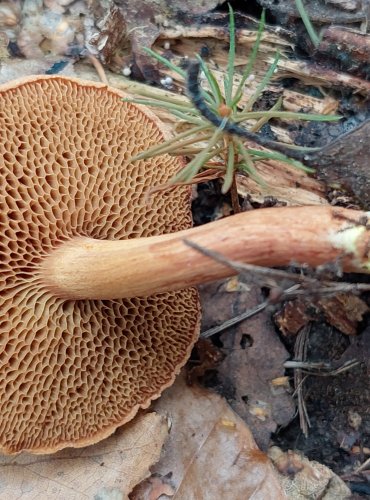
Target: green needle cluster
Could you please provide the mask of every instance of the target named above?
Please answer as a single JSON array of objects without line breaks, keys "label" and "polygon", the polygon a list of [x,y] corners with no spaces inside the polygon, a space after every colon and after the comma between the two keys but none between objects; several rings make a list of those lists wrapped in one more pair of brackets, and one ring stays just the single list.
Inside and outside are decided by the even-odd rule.
[{"label": "green needle cluster", "polygon": [[[169,111],[183,122],[185,130],[172,138],[134,157],[133,161],[164,154],[187,156],[191,160],[172,180],[172,184],[185,184],[197,182],[197,176],[201,171],[210,169],[217,172],[219,177],[221,169],[224,180],[222,190],[225,193],[231,188],[236,171],[243,172],[262,183],[255,166],[259,160],[278,160],[312,173],[310,168],[282,153],[249,148],[243,139],[224,131],[225,121],[230,120],[239,124],[252,119],[256,120],[252,131],[257,131],[272,118],[317,121],[336,121],[341,117],[281,111],[281,98],[270,110],[260,111],[253,111],[253,106],[266,88],[278,66],[280,55],[276,54],[272,63],[266,73],[245,105],[241,105],[245,83],[252,74],[265,26],[265,13],[263,12],[260,21],[255,43],[238,85],[234,85],[235,79],[235,22],[233,9],[229,6],[229,28],[230,34],[228,62],[222,86],[219,84],[214,74],[201,57],[197,55],[208,89],[200,88],[201,97],[210,109],[224,119],[218,127],[206,119],[192,103],[190,99],[185,103],[174,97],[152,95],[148,98],[126,98],[127,101],[154,107],[161,107]],[[186,79],[188,73],[162,56],[148,48],[146,52],[182,78]]]}]

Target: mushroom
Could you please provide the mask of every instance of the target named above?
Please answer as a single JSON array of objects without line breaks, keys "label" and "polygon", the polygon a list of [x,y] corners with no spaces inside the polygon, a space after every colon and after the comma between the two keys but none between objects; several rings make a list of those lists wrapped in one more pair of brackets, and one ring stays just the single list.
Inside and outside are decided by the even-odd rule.
[{"label": "mushroom", "polygon": [[[0,331],[0,446],[3,452],[10,453],[26,450],[36,453],[50,453],[67,446],[82,446],[93,443],[112,433],[118,426],[131,419],[138,409],[147,407],[172,381],[188,357],[199,330],[199,302],[196,290],[171,291],[153,296],[116,300],[64,300],[50,293],[40,274],[45,260],[62,244],[78,236],[102,239],[130,239],[177,231],[192,226],[189,188],[154,196],[148,204],[144,195],[154,185],[168,181],[181,166],[181,161],[165,156],[150,162],[130,163],[130,156],[164,139],[164,129],[150,112],[122,101],[123,94],[103,85],[62,78],[34,77],[0,87],[0,167],[1,241],[0,298],[1,308]],[[96,272],[91,269],[91,280]]]},{"label": "mushroom", "polygon": [[15,81],[0,87],[0,205],[0,284],[0,449],[8,455],[25,450],[35,453],[51,453],[68,446],[80,447],[97,442],[131,419],[140,408],[145,408],[169,385],[186,361],[199,332],[200,309],[197,291],[189,286],[231,274],[232,270],[184,245],[184,237],[232,258],[263,265],[284,265],[293,260],[316,265],[341,257],[344,269],[369,272],[369,240],[362,212],[328,207],[313,207],[261,209],[191,229],[190,193],[187,187],[155,194],[148,201],[146,194],[151,187],[166,183],[182,165],[182,160],[166,156],[132,163],[129,158],[167,137],[164,127],[152,113],[143,107],[122,101],[122,92],[100,84],[56,76],[38,76]]}]

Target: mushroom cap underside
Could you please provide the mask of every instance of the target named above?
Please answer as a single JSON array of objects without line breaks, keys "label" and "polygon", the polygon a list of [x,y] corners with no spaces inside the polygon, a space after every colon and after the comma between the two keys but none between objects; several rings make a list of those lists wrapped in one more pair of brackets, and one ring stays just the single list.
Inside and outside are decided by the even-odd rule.
[{"label": "mushroom cap underside", "polygon": [[0,305],[0,450],[6,453],[16,453],[25,450],[35,453],[51,453],[68,446],[84,446],[98,441],[132,418],[139,408],[147,407],[170,384],[187,359],[199,329],[199,299],[194,289],[159,294],[154,296],[117,300],[90,300],[68,301],[54,297],[44,286],[38,271],[43,261],[58,245],[77,236],[116,240],[142,237],[174,232],[191,226],[190,195],[188,187],[154,194],[148,199],[146,195],[150,188],[167,182],[182,166],[181,160],[165,155],[148,160],[130,161],[134,155],[162,141],[167,135],[157,118],[145,108],[123,101],[124,93],[101,84],[60,77],[36,76],[0,86]]}]

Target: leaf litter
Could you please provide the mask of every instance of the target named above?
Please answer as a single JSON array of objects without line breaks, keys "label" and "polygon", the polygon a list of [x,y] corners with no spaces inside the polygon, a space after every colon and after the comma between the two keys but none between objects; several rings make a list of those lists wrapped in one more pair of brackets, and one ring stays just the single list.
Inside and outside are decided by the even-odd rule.
[{"label": "leaf litter", "polygon": [[[265,311],[223,333],[219,338],[225,358],[217,368],[216,379],[213,384],[215,389],[225,396],[231,406],[248,424],[259,446],[263,449],[267,449],[270,439],[271,433],[276,431],[277,427],[287,425],[293,417],[295,412],[295,406],[285,386],[275,390],[272,385],[273,380],[284,375],[283,363],[290,356],[276,334],[269,312]],[[264,300],[259,286],[251,282],[244,282],[242,287],[230,293],[226,281],[201,286],[201,295],[203,303],[208,305],[204,309],[202,326],[204,330],[223,322],[228,316],[233,317],[253,308]]]},{"label": "leaf litter", "polygon": [[132,422],[117,430],[115,434],[95,445],[78,449],[67,449],[52,455],[40,456],[22,454],[15,457],[0,456],[0,500],[7,500],[18,498],[24,500],[81,500],[85,499],[104,500],[124,500],[136,484],[150,475],[149,468],[159,459],[162,446],[169,432],[166,418],[154,413],[147,413],[139,416]]},{"label": "leaf litter", "polygon": [[[161,398],[154,406],[155,411],[170,418],[171,426],[169,437],[165,444],[160,461],[150,469],[157,477],[168,478],[174,490],[171,499],[182,500],[202,500],[251,498],[260,500],[270,498],[281,500],[286,498],[271,462],[265,453],[259,450],[250,431],[243,421],[232,411],[224,399],[215,393],[198,386],[189,387],[186,383],[185,376],[181,375],[173,386],[164,392]],[[130,495],[130,500],[141,500],[145,497],[142,488],[140,493]],[[150,489],[150,484],[146,485]]]}]

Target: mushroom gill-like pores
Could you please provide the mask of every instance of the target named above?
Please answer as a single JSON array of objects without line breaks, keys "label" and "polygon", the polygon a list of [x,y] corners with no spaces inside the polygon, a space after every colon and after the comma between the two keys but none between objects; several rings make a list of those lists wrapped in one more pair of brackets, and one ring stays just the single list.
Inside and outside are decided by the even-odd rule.
[{"label": "mushroom gill-like pores", "polygon": [[197,292],[188,286],[230,275],[235,271],[185,245],[185,238],[233,259],[261,265],[286,265],[292,261],[317,265],[338,260],[343,269],[370,272],[370,243],[366,213],[331,207],[290,207],[254,210],[190,230],[189,190],[185,187],[155,194],[149,200],[146,195],[150,188],[166,183],[181,166],[180,160],[164,156],[146,161],[130,162],[133,156],[163,139],[164,134],[158,120],[146,109],[122,101],[122,94],[103,85],[58,77],[36,77],[0,87],[0,204],[0,267],[0,449],[10,454],[26,450],[36,453],[52,452],[67,446],[81,446],[96,442],[133,417],[140,407],[145,407],[167,387],[186,360],[198,333],[199,307]]},{"label": "mushroom gill-like pores", "polygon": [[67,446],[79,447],[93,443],[112,433],[118,426],[131,419],[140,407],[145,407],[169,385],[186,361],[199,330],[199,300],[195,289],[162,293],[148,297],[111,300],[62,300],[47,290],[40,276],[40,266],[53,249],[77,236],[99,239],[126,239],[169,233],[191,226],[190,197],[189,188],[153,195],[148,202],[145,195],[153,185],[166,183],[181,166],[181,161],[165,156],[149,161],[129,162],[132,156],[146,148],[163,140],[165,133],[154,115],[142,108],[122,101],[123,94],[104,85],[56,77],[34,77],[0,87],[0,257],[0,449],[7,454],[26,450],[36,453],[50,453]]}]

